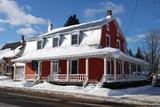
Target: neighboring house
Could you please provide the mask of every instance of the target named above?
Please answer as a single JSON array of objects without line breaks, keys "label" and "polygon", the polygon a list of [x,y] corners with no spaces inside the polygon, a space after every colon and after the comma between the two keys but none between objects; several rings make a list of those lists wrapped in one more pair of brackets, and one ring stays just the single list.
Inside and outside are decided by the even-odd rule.
[{"label": "neighboring house", "polygon": [[15,62],[12,62],[13,59],[18,57],[21,56],[22,52],[24,49],[24,41],[22,41],[18,42],[6,43],[5,46],[4,44],[0,50],[0,74],[3,75],[7,75],[13,77],[14,65],[13,67],[14,63]]},{"label": "neighboring house", "polygon": [[[27,80],[34,80],[37,76],[42,79],[46,79],[52,82],[61,82],[65,83],[72,82],[79,82],[83,83],[92,82],[99,82],[97,81],[106,82],[133,81],[142,80],[146,80],[146,76],[144,70],[148,63],[142,60],[131,57],[126,54],[127,46],[126,40],[122,33],[118,24],[115,18],[113,18],[111,10],[107,10],[107,18],[99,20],[66,27],[62,27],[53,29],[49,29],[48,32],[33,38],[29,39],[26,43],[26,47],[22,56],[14,60],[16,62],[21,62],[25,63],[25,74]],[[49,28],[53,28],[50,25]]]}]

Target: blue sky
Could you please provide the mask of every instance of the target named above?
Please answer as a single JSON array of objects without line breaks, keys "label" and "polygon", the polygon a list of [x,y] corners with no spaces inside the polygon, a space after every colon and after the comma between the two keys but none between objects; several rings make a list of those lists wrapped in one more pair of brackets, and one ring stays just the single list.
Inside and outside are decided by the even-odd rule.
[{"label": "blue sky", "polygon": [[15,0],[17,1],[11,0],[0,0],[0,45],[1,45],[7,42],[17,41],[21,39],[19,35],[23,34],[26,35],[26,38],[37,35],[39,33],[47,31],[47,21],[49,20],[54,23],[54,27],[58,27],[63,26],[68,17],[73,14],[76,14],[79,19],[81,23],[94,20],[100,19],[106,17],[106,11],[109,7],[113,10],[113,14],[117,19],[121,27],[122,31],[127,39],[128,43],[128,48],[130,48],[134,51],[138,47],[142,46],[142,42],[144,38],[144,34],[148,32],[151,29],[160,27],[160,18],[158,17],[160,8],[160,1],[158,6],[157,0]]}]

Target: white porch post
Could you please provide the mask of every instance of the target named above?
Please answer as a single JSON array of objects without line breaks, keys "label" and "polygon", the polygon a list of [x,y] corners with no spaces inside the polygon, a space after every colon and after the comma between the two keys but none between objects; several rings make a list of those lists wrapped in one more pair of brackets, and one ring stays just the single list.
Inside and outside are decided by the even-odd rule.
[{"label": "white porch post", "polygon": [[14,63],[14,67],[13,80],[17,79],[16,78],[16,75],[15,77],[16,73],[16,62]]},{"label": "white porch post", "polygon": [[131,63],[129,61],[129,70],[130,76],[132,74],[131,69]]},{"label": "white porch post", "polygon": [[39,77],[41,70],[40,72],[41,68],[41,64],[40,63],[42,62],[38,61],[38,75]]},{"label": "white porch post", "polygon": [[67,81],[69,81],[69,59],[67,59]]},{"label": "white porch post", "polygon": [[89,63],[88,58],[86,58],[85,66],[87,66],[85,68],[87,79],[89,78],[89,65],[88,61]]},{"label": "white porch post", "polygon": [[107,63],[107,58],[105,56],[104,58],[104,74],[105,78],[107,74],[106,61]]},{"label": "white porch post", "polygon": [[115,75],[117,75],[116,72],[117,68],[116,70],[116,59],[114,57],[114,79],[115,81],[117,76]]},{"label": "white porch post", "polygon": [[138,72],[138,67],[136,63],[136,76]]},{"label": "white porch post", "polygon": [[122,73],[124,76],[124,61],[122,59]]}]

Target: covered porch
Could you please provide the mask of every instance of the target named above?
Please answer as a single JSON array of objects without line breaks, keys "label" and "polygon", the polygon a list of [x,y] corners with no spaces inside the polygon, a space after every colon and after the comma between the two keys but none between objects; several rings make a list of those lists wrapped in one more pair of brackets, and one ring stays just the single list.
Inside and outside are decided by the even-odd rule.
[{"label": "covered porch", "polygon": [[[37,50],[31,53],[26,54],[21,57],[14,60],[14,61],[21,62],[36,60],[38,63],[38,68],[34,76],[36,75],[42,76],[42,71],[47,72],[48,72],[44,77],[47,81],[58,82],[81,82],[85,83],[90,82],[95,82],[99,83],[108,82],[132,81],[143,80],[147,79],[146,73],[147,73],[146,69],[144,68],[148,65],[145,61],[134,58],[130,56],[126,55],[118,49],[110,48],[110,47],[98,49],[94,47],[84,46],[86,47],[80,47],[58,48],[53,48],[48,51],[45,49]],[[48,61],[48,63],[43,65],[43,61]],[[28,77],[32,77],[28,75],[33,75],[31,73],[27,73]],[[45,69],[46,68],[42,66],[47,66],[47,71],[41,69]],[[45,53],[48,52],[47,54]]]}]

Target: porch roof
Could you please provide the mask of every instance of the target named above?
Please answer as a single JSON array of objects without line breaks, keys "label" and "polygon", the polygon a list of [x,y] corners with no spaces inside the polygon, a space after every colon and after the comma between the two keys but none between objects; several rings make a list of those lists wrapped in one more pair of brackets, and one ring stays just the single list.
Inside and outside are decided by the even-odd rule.
[{"label": "porch roof", "polygon": [[105,56],[113,58],[123,58],[123,59],[132,61],[137,63],[148,64],[145,61],[134,58],[130,56],[125,55],[125,54],[118,49],[108,47],[104,48],[100,48],[88,46],[73,46],[69,47],[62,47],[42,49],[37,50],[26,53],[25,53],[20,57],[13,60],[15,62],[25,62],[33,60],[46,60],[61,59],[74,58],[78,58],[95,57],[103,57]]}]

